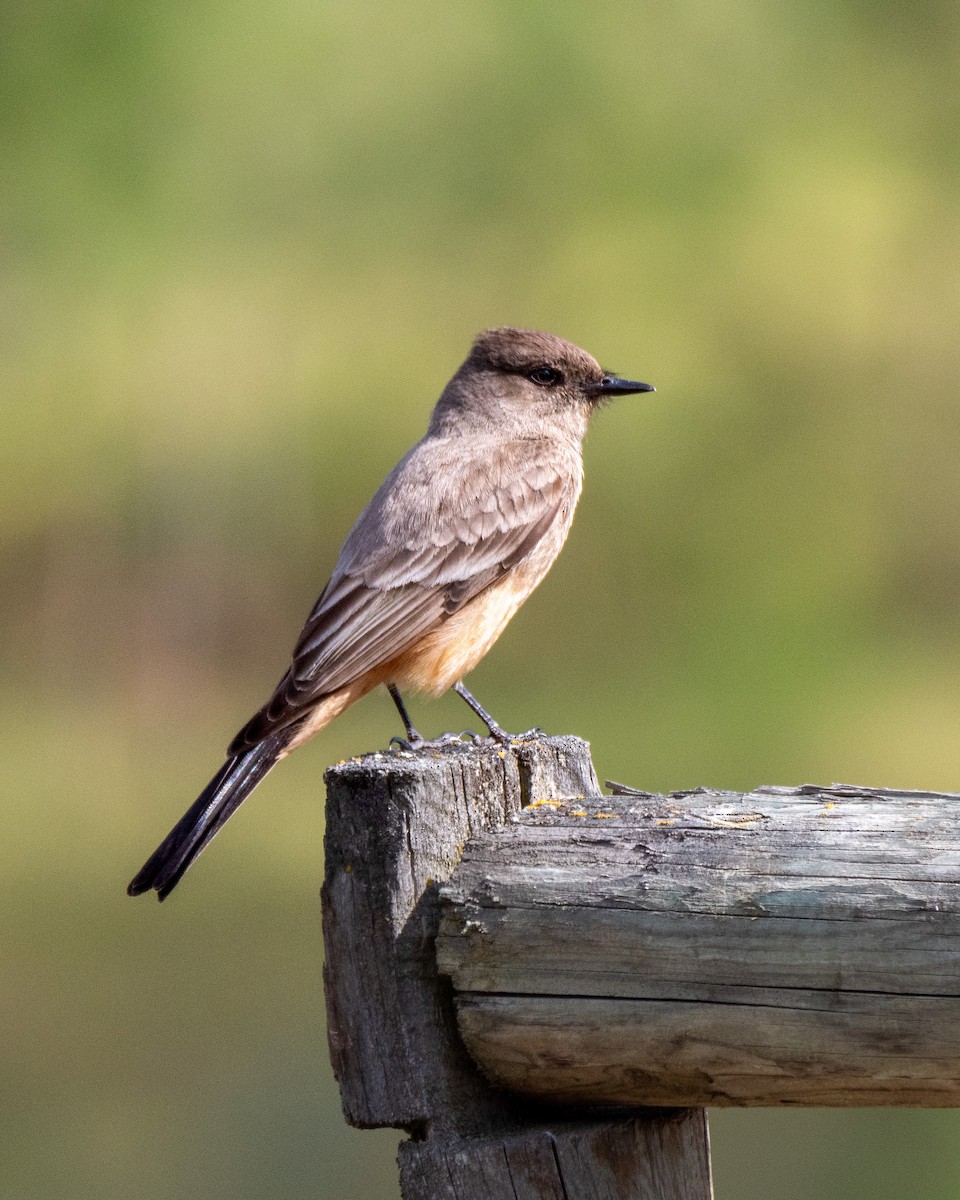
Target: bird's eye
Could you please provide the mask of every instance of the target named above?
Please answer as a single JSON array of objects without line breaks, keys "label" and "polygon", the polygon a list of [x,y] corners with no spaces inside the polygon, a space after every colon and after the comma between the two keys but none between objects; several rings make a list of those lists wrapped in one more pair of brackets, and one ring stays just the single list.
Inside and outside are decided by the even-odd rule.
[{"label": "bird's eye", "polygon": [[528,373],[528,378],[538,385],[547,387],[556,385],[562,381],[562,374],[557,370],[548,366],[541,366]]}]

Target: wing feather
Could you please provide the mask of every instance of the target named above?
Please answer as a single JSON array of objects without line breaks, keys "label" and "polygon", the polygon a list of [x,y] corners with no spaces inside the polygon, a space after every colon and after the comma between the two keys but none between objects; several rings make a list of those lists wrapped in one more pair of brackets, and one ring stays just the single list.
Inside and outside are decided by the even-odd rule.
[{"label": "wing feather", "polygon": [[489,453],[478,453],[475,445],[465,464],[461,438],[431,438],[419,443],[390,475],[349,534],[333,576],[312,611],[297,642],[290,667],[270,701],[239,734],[233,745],[248,745],[301,718],[313,703],[403,652],[526,558],[557,521],[568,521],[580,491],[580,454],[560,454],[554,444],[490,442]]}]

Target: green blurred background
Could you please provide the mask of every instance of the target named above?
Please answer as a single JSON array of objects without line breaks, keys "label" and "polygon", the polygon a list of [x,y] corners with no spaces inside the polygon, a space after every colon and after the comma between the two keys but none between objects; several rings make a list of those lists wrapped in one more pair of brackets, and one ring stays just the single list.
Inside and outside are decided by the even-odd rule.
[{"label": "green blurred background", "polygon": [[[960,489],[957,485],[960,355],[960,9],[952,2],[681,0],[671,3],[502,0],[409,4],[88,0],[60,6],[41,1],[0,10],[3,229],[0,483],[3,1046],[0,1194],[20,1199],[395,1197],[394,1134],[346,1130],[326,1057],[320,981],[321,775],[326,762],[384,745],[399,727],[387,695],[370,697],[274,774],[166,906],[124,898],[125,882],[219,764],[222,747],[271,687],[351,521],[389,466],[422,431],[430,405],[479,328],[507,322],[552,330],[584,345],[610,368],[657,383],[656,396],[626,400],[602,414],[587,445],[587,488],[567,552],[470,683],[504,724],[587,736],[600,774],[652,789],[836,780],[935,789],[960,786]],[[960,1118],[952,1112],[717,1112],[713,1132],[718,1200],[946,1199],[960,1195]],[[447,699],[413,710],[426,732],[464,724],[460,703]]]}]

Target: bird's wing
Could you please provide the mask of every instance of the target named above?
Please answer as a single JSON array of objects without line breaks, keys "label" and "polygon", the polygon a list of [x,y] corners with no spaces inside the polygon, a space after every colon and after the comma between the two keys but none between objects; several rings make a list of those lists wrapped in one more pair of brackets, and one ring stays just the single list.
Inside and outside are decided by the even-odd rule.
[{"label": "bird's wing", "polygon": [[336,570],[309,617],[295,647],[292,664],[268,703],[239,735],[230,749],[246,746],[299,718],[314,702],[400,654],[528,556],[555,522],[569,517],[580,492],[579,460],[528,443],[499,444],[494,455],[470,455],[469,462],[437,454],[435,443],[421,443],[394,471],[360,518],[345,543]]}]

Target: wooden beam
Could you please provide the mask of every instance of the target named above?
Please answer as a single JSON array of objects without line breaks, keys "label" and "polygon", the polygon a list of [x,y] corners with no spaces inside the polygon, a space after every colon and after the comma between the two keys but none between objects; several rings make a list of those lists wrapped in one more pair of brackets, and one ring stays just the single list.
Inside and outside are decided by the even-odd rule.
[{"label": "wooden beam", "polygon": [[515,1098],[490,1085],[467,1055],[457,1032],[449,982],[437,973],[434,941],[440,916],[438,885],[450,877],[466,841],[515,817],[524,803],[600,793],[586,744],[575,738],[546,738],[509,747],[456,743],[426,752],[371,755],[341,764],[327,772],[326,872],[323,897],[329,1044],[347,1119],[360,1127],[389,1126],[406,1129],[413,1137],[400,1148],[401,1185],[406,1200],[709,1200],[711,1193],[706,1119],[702,1110],[604,1114],[582,1109],[560,1111]]},{"label": "wooden beam", "polygon": [[723,1105],[960,1105],[960,795],[834,787],[765,788],[746,794],[701,791],[660,797],[644,793],[537,804],[504,826],[472,840],[448,887],[438,945],[439,968],[452,979],[463,1040],[487,1076],[510,1091],[548,1101],[588,1104]]}]

